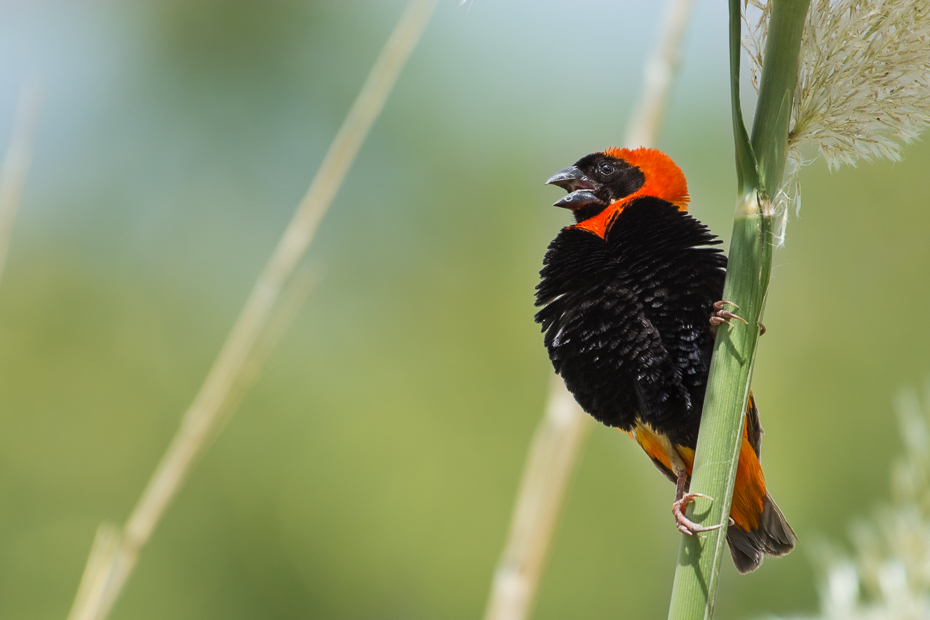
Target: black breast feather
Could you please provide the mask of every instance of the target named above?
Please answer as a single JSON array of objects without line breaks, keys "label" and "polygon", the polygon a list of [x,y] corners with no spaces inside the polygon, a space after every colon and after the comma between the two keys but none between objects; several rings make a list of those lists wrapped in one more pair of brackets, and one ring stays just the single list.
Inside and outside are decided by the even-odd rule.
[{"label": "black breast feather", "polygon": [[713,246],[721,242],[699,221],[665,201],[645,196],[632,202],[609,224],[606,239],[575,227],[564,228],[548,248],[535,301],[542,308],[535,317],[542,326],[551,361],[582,408],[606,425],[630,430],[638,417],[682,445],[695,446],[713,343],[708,324],[713,303],[721,297],[727,259]]}]

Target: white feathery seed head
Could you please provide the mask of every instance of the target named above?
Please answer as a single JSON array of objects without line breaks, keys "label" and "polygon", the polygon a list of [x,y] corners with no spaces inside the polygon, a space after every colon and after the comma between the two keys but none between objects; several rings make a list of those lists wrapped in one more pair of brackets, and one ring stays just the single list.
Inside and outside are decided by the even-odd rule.
[{"label": "white feathery seed head", "polygon": [[[789,150],[784,185],[773,198],[782,220],[780,228],[782,237],[788,204],[800,205],[799,169],[820,155],[833,170],[843,164],[853,165],[860,159],[899,159],[903,144],[913,141],[930,122],[930,0],[811,0],[800,51],[797,88],[793,102],[789,138]],[[744,0],[743,16],[746,33],[742,42],[749,56],[752,82],[757,92],[771,6],[769,0]]]}]

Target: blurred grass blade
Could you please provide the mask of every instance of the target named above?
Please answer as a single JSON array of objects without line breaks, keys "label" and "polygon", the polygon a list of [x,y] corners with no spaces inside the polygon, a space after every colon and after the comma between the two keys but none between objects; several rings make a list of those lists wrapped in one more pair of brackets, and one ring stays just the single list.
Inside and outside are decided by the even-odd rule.
[{"label": "blurred grass blade", "polygon": [[[554,375],[545,412],[534,433],[517,496],[507,540],[495,572],[484,618],[488,620],[523,620],[529,616],[574,465],[592,424],[592,419],[579,408],[559,377]],[[624,143],[629,147],[652,146],[656,143],[663,118],[669,91],[679,64],[681,45],[693,0],[671,0],[667,6],[657,47],[644,66],[644,85],[640,99],[628,125]]]},{"label": "blurred grass blade", "polygon": [[669,92],[680,64],[681,48],[686,28],[690,18],[693,0],[671,0],[666,8],[658,45],[644,65],[642,92],[628,123],[624,143],[627,148],[656,145],[665,113]]},{"label": "blurred grass blade", "polygon": [[515,620],[527,617],[535,597],[536,590],[577,454],[592,425],[587,415],[578,406],[560,378],[553,380],[545,413],[533,436],[512,518],[508,539],[494,576],[491,595],[485,615],[486,620]]},{"label": "blurred grass blade", "polygon": [[41,91],[36,81],[28,79],[21,88],[11,140],[0,170],[0,278],[3,273],[9,248],[13,225],[16,217],[31,158],[31,152],[41,104]]},{"label": "blurred grass blade", "polygon": [[68,618],[72,620],[92,620],[98,612],[98,605],[106,586],[113,560],[119,547],[121,536],[120,528],[114,523],[103,523],[98,528],[72,608]]},{"label": "blurred grass blade", "polygon": [[243,367],[230,389],[230,393],[217,413],[217,419],[213,426],[208,442],[218,435],[234,412],[247,392],[268,369],[266,364],[274,349],[296,317],[303,303],[320,280],[320,270],[310,267],[304,266],[297,269],[293,276],[289,279],[277,303]]},{"label": "blurred grass blade", "polygon": [[[91,595],[75,601],[69,620],[100,620],[107,616],[136,564],[139,555],[213,433],[230,399],[235,399],[243,374],[250,372],[249,362],[262,333],[266,330],[284,288],[307,249],[371,127],[384,105],[403,67],[419,39],[435,6],[435,0],[410,0],[329,149],[314,179],[260,276],[198,394],[185,414],[180,427],[126,523],[120,541],[109,562],[86,567],[105,575],[105,587],[93,587]],[[86,574],[82,582],[96,583],[97,577]]]}]

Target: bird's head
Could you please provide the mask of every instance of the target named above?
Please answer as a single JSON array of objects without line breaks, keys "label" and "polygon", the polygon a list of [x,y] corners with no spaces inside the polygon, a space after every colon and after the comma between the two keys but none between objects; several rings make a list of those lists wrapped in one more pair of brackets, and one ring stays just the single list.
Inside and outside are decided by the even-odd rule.
[{"label": "bird's head", "polygon": [[577,222],[576,226],[604,236],[608,222],[636,197],[652,196],[676,205],[681,210],[687,210],[689,199],[686,180],[680,168],[663,152],[651,148],[623,149],[614,147],[601,152],[593,153],[582,158],[573,165],[558,172],[548,179],[546,183],[560,186],[569,193],[553,205],[572,210]]}]

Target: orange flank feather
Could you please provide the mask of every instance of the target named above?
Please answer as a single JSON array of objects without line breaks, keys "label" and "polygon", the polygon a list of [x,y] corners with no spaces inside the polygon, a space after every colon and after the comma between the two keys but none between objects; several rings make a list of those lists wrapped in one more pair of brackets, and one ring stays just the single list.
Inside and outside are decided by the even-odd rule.
[{"label": "orange flank feather", "polygon": [[[737,527],[748,532],[759,529],[766,498],[766,485],[760,462],[749,440],[748,433],[748,425],[744,425],[743,437],[740,452],[730,516]],[[674,445],[665,437],[642,423],[638,423],[634,430],[625,432],[638,443],[652,460],[673,479],[682,466],[690,477],[692,473],[694,450],[681,445]]]},{"label": "orange flank feather", "polygon": [[684,174],[671,158],[661,151],[645,147],[634,149],[611,147],[604,151],[605,155],[622,159],[641,170],[645,179],[644,184],[635,192],[612,204],[597,215],[574,226],[591,232],[603,238],[610,220],[632,201],[643,196],[649,196],[659,198],[675,205],[682,211],[687,210],[690,199]]}]

